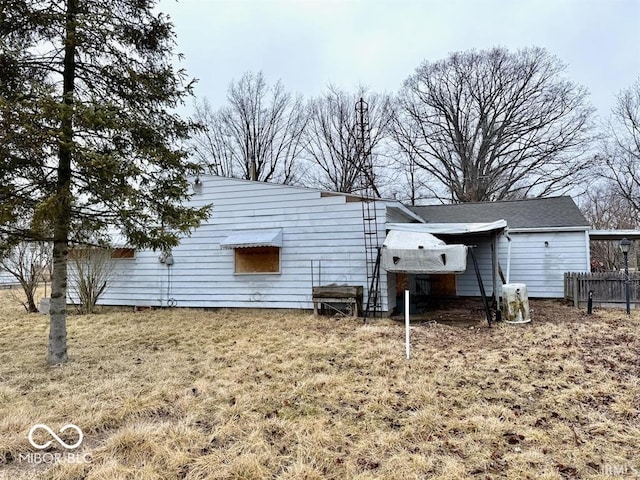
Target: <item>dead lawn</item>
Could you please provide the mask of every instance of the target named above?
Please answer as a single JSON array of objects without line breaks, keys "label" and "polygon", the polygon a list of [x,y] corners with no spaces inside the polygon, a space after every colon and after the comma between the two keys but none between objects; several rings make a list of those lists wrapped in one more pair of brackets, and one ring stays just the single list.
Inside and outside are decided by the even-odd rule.
[{"label": "dead lawn", "polygon": [[[405,361],[403,325],[386,319],[368,325],[349,319],[316,318],[306,314],[179,310],[70,316],[68,322],[70,363],[53,369],[45,365],[48,317],[25,314],[6,292],[0,292],[0,479],[428,479],[510,478],[517,479],[616,478],[612,473],[626,471],[627,478],[640,471],[640,311],[629,319],[622,312],[598,313],[589,318],[580,311],[551,302],[536,302],[533,325],[471,328],[421,323],[412,327],[412,360]],[[89,463],[34,464],[24,460],[25,454],[38,452],[26,439],[30,428],[40,422],[56,430],[69,422],[80,426],[85,440],[75,453],[86,453]],[[55,441],[47,452],[66,453]],[[78,437],[62,435],[71,443]],[[481,322],[483,312],[472,313]],[[40,441],[51,440],[42,431]]]}]

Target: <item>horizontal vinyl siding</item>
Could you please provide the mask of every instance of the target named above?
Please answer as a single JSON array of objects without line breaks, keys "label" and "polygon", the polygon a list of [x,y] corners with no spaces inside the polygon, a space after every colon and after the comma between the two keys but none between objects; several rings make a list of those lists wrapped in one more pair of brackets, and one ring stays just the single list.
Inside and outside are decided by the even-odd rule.
[{"label": "horizontal vinyl siding", "polygon": [[[493,294],[491,239],[485,239],[481,241],[470,242],[477,246],[473,250],[477,260],[485,291],[488,296]],[[457,293],[460,296],[480,296],[480,290],[471,255],[469,247],[467,257],[467,267],[464,273],[457,275],[456,281]]]},{"label": "horizontal vinyl siding", "polygon": [[[526,283],[529,297],[554,298],[562,298],[564,294],[564,273],[571,271],[586,271],[588,254],[584,231],[578,232],[566,232],[512,233],[510,283]],[[502,239],[499,246],[500,261],[506,276],[507,243],[506,239]],[[546,240],[549,246],[544,246]]]},{"label": "horizontal vinyl siding", "polygon": [[[584,231],[579,232],[560,232],[510,233],[511,241],[511,258],[510,283],[526,283],[529,297],[548,298],[564,298],[564,273],[571,271],[585,271],[587,263],[586,241]],[[475,251],[483,280],[486,294],[491,295],[493,290],[492,279],[491,249],[489,240],[477,241]],[[457,276],[457,293],[461,296],[479,296],[480,292],[470,256],[468,256],[466,272]],[[498,238],[498,260],[505,276],[507,275],[508,240],[501,234]],[[502,285],[500,278],[497,285]],[[549,246],[545,246],[546,240]]]},{"label": "horizontal vinyl siding", "polygon": [[14,284],[18,283],[17,279],[11,274],[5,270],[0,269],[0,285]]},{"label": "horizontal vinyl siding", "polygon": [[[321,196],[320,192],[285,186],[215,177],[203,177],[203,193],[193,198],[191,204],[197,206],[213,203],[211,217],[173,250],[174,266],[168,267],[159,262],[159,253],[138,251],[135,259],[117,261],[117,276],[99,302],[106,305],[141,305],[164,306],[172,298],[177,306],[199,307],[311,308],[312,282],[362,285],[366,293],[366,276],[361,202],[346,201],[345,196]],[[234,231],[281,227],[283,231],[279,274],[234,274],[234,250],[220,248],[220,242]],[[384,239],[385,206],[381,202],[377,206],[380,241]],[[387,275],[382,275],[381,288],[382,298],[386,300]],[[311,260],[315,263],[313,281],[311,275]]]}]

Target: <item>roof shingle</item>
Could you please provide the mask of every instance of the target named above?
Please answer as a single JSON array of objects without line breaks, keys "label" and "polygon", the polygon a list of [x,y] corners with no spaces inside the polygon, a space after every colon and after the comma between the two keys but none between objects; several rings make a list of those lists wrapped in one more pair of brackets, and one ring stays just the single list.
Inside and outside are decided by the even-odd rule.
[{"label": "roof shingle", "polygon": [[409,208],[429,223],[464,223],[491,222],[504,219],[510,228],[578,227],[588,227],[588,222],[570,196],[529,199],[509,201],[483,202],[442,205],[416,206]]}]

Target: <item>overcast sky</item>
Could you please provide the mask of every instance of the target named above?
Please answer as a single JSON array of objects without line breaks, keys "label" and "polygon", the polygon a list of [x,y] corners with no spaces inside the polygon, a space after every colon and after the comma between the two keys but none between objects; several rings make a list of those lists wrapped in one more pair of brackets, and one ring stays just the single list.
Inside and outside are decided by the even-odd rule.
[{"label": "overcast sky", "polygon": [[246,70],[263,71],[269,83],[281,80],[288,91],[301,93],[307,98],[319,94],[330,83],[352,91],[360,83],[380,92],[396,92],[408,76],[425,60],[436,61],[455,51],[503,46],[511,50],[534,45],[544,47],[568,65],[567,75],[589,89],[592,102],[601,116],[607,116],[614,103],[616,93],[630,86],[640,74],[640,0],[418,0],[404,1],[382,0],[341,0],[289,1],[273,0],[161,0],[159,10],[170,14],[178,36],[178,51],[186,56],[182,64],[191,76],[200,79],[195,90],[198,97],[206,96],[215,108],[224,103],[229,82],[240,77]]}]

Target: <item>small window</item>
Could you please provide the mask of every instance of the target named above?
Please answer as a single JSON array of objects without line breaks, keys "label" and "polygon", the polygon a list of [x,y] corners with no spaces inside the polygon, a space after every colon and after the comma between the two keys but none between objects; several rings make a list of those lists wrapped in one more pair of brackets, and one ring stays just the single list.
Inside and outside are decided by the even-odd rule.
[{"label": "small window", "polygon": [[135,248],[115,248],[111,249],[107,248],[88,246],[74,246],[69,249],[68,256],[69,260],[87,260],[98,255],[106,256],[107,258],[116,259],[131,259],[135,258]]},{"label": "small window", "polygon": [[266,247],[254,247],[234,248],[235,272],[237,274],[273,273],[280,273],[280,247],[264,246]]},{"label": "small window", "polygon": [[111,258],[114,259],[131,259],[135,258],[135,249],[131,248],[114,248],[111,252]]}]

